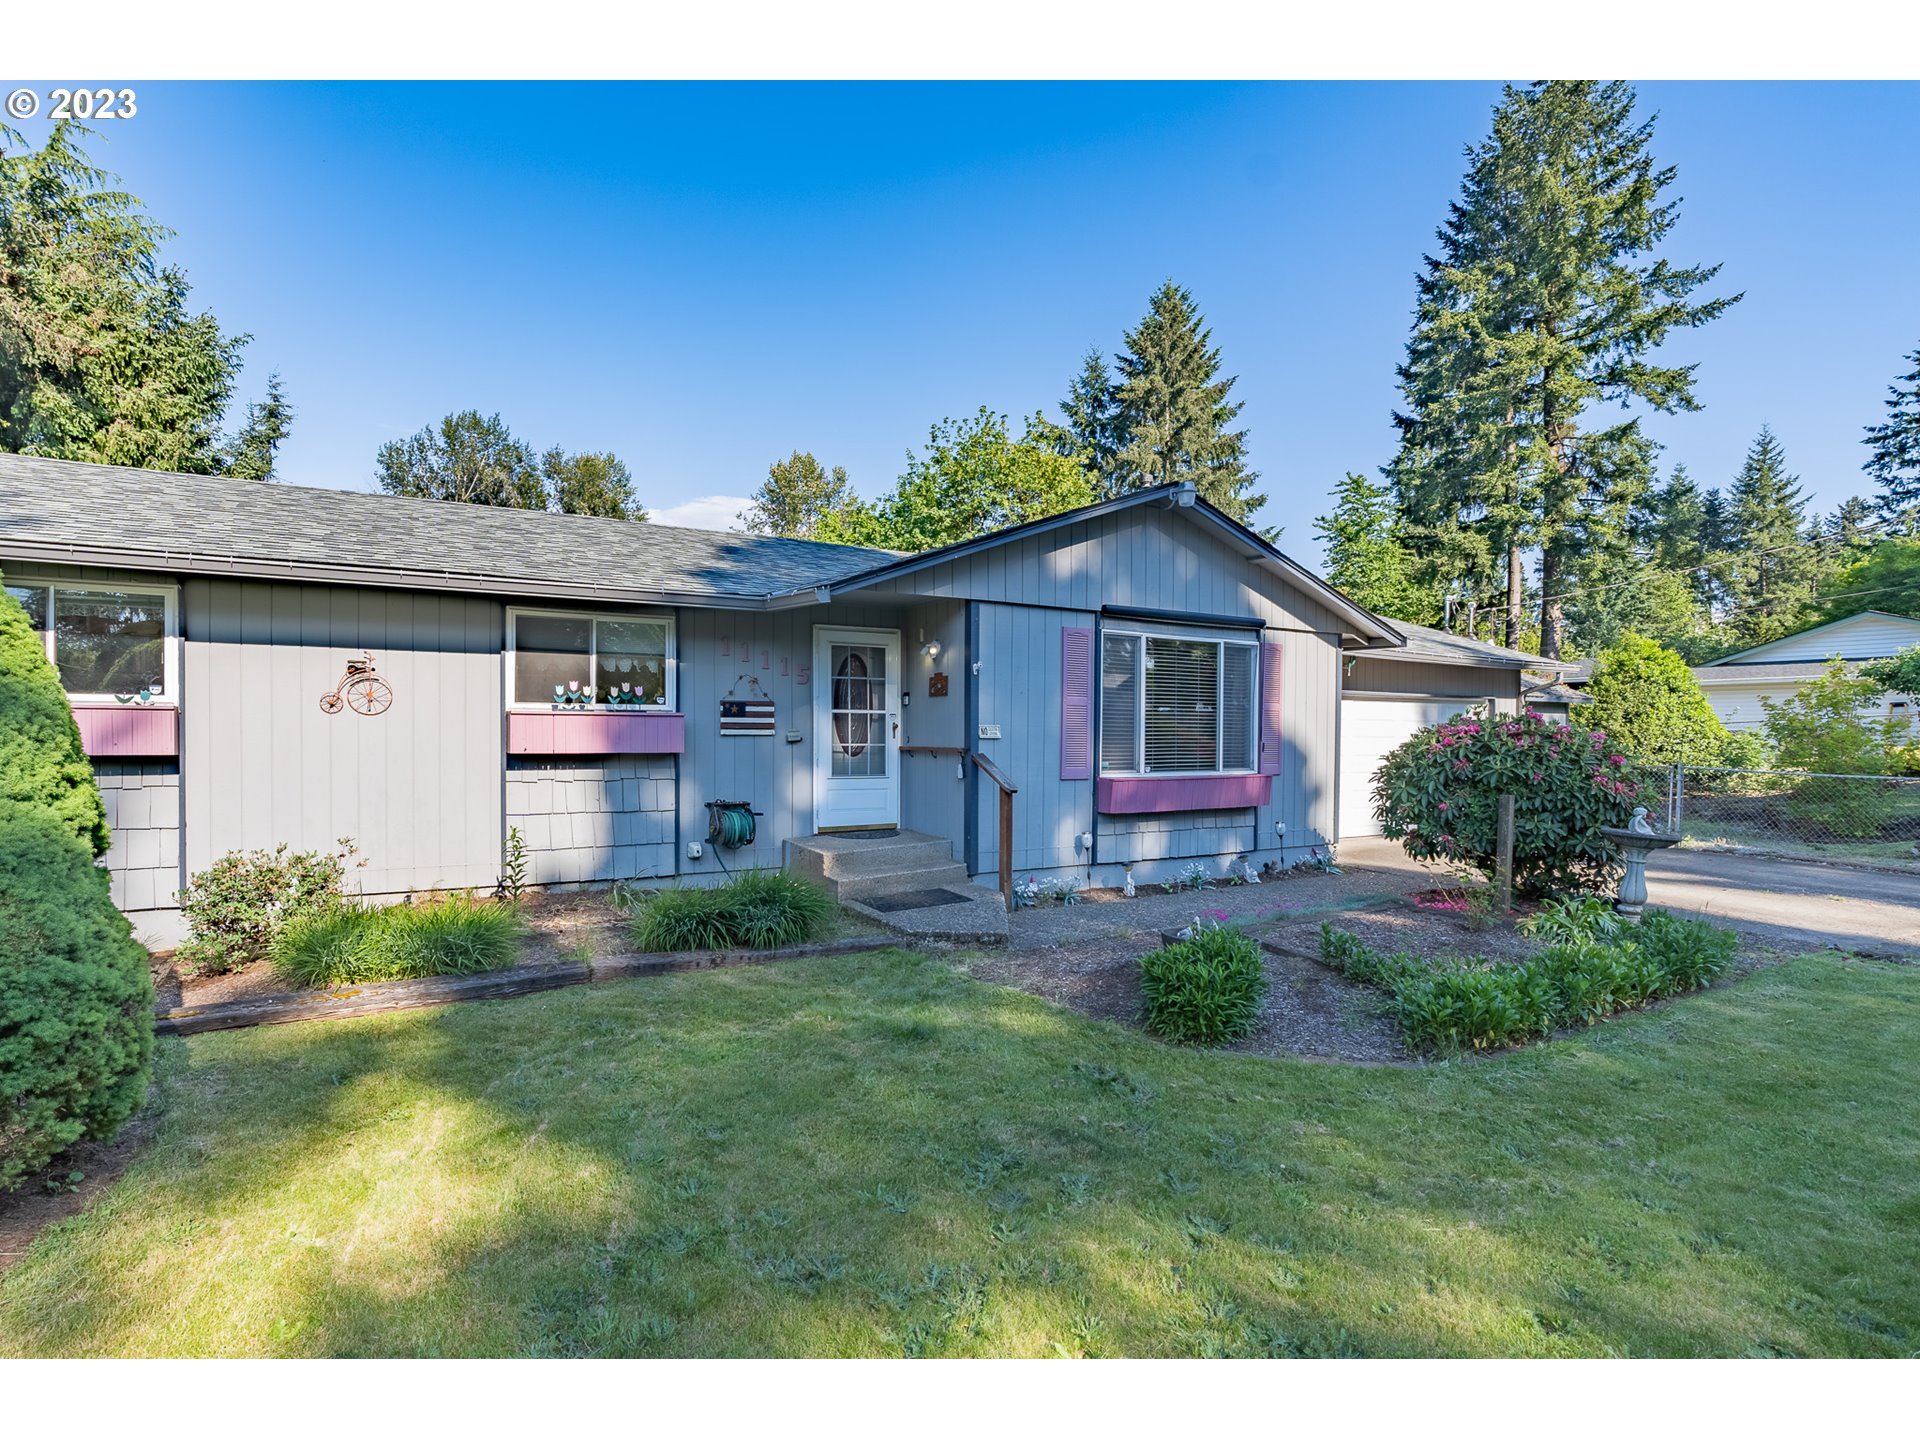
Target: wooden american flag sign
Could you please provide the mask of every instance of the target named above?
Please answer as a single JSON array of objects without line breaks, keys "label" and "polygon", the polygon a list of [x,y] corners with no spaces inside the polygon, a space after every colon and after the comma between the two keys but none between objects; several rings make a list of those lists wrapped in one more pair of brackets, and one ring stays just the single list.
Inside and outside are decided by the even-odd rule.
[{"label": "wooden american flag sign", "polygon": [[745,699],[724,698],[720,702],[720,735],[724,737],[771,736],[775,733],[776,717],[775,702],[772,698],[755,698]]}]

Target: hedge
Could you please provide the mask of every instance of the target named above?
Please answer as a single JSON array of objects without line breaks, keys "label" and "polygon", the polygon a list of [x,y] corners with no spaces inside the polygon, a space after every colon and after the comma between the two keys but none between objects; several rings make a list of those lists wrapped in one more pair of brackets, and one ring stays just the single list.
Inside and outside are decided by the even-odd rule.
[{"label": "hedge", "polygon": [[58,679],[18,603],[0,594],[0,1192],[17,1187],[61,1152],[81,1140],[109,1138],[144,1099],[151,1065],[153,994],[146,953],[110,899],[108,873],[93,862],[109,843],[103,808]]}]

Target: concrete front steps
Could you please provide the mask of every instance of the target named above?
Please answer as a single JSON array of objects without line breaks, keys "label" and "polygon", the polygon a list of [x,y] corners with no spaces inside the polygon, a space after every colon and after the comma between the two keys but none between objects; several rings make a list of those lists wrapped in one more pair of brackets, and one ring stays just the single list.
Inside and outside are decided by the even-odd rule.
[{"label": "concrete front steps", "polygon": [[953,861],[947,840],[910,831],[821,835],[792,841],[788,864],[790,872],[821,885],[841,904],[901,935],[924,939],[973,944],[1005,944],[1008,932],[1006,910],[998,892],[972,885],[965,867]]}]

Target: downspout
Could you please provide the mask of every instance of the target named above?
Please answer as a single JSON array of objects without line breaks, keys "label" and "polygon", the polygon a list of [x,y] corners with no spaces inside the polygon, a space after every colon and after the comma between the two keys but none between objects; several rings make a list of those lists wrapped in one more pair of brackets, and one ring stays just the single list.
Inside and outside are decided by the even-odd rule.
[{"label": "downspout", "polygon": [[1091,818],[1089,828],[1091,839],[1088,861],[1089,885],[1092,881],[1093,870],[1098,864],[1100,833],[1098,798],[1100,759],[1101,713],[1104,687],[1102,666],[1104,617],[1096,611],[1093,644],[1091,687],[1091,789],[1090,798]]},{"label": "downspout", "polygon": [[[979,603],[970,599],[966,605],[965,634],[965,733],[963,737],[963,750],[971,753],[977,741],[979,717]],[[979,873],[979,849],[977,809],[978,779],[977,767],[969,763],[964,753],[962,759],[964,792],[963,859],[970,879]]]}]

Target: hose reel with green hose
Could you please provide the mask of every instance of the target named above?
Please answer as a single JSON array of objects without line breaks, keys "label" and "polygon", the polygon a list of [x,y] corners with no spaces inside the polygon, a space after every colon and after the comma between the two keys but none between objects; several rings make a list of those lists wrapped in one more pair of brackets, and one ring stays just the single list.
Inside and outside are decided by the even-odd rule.
[{"label": "hose reel with green hose", "polygon": [[726,850],[736,850],[753,844],[757,834],[756,817],[760,812],[753,811],[750,802],[730,801],[713,801],[706,804],[709,815],[708,839],[717,847]]}]

